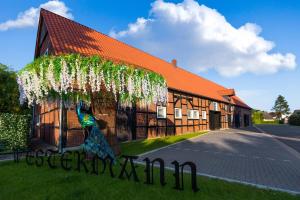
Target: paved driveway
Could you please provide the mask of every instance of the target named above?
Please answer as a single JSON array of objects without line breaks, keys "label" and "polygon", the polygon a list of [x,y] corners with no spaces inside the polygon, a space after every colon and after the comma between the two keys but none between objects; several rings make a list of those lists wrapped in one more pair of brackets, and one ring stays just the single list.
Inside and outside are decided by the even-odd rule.
[{"label": "paved driveway", "polygon": [[193,161],[197,166],[197,170],[198,174],[234,181],[242,182],[250,184],[254,184],[261,187],[266,187],[283,190],[292,191],[300,193],[300,155],[296,152],[290,152],[288,147],[268,135],[252,131],[239,130],[235,129],[229,129],[231,130],[215,131],[209,132],[208,134],[201,136],[152,152],[141,155],[141,160],[146,157],[153,159],[159,157],[165,159],[165,164],[169,167],[174,167],[170,163],[175,160],[180,162]]},{"label": "paved driveway", "polygon": [[257,127],[266,133],[271,135],[275,138],[279,140],[297,151],[300,152],[300,126],[279,125],[256,125]]}]

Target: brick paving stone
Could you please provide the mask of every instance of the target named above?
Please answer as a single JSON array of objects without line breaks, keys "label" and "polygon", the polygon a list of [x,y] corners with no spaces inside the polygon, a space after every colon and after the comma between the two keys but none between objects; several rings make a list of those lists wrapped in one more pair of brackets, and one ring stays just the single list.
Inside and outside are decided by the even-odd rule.
[{"label": "brick paving stone", "polygon": [[197,165],[197,172],[202,174],[254,184],[274,188],[293,191],[300,193],[300,159],[285,148],[272,138],[264,134],[252,131],[232,129],[227,130],[213,131],[206,134],[174,145],[168,148],[164,148],[141,156],[140,161],[146,157],[152,158],[164,158],[166,166],[172,167],[171,162],[175,160],[180,162],[191,161]]}]

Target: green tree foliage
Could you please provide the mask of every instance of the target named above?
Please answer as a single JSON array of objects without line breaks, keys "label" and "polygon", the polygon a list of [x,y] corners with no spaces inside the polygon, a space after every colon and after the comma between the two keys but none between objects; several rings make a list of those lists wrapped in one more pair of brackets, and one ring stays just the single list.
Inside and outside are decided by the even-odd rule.
[{"label": "green tree foliage", "polygon": [[286,115],[290,113],[290,109],[288,103],[282,95],[279,95],[276,100],[275,103],[274,108],[273,106],[272,110],[275,111],[277,118],[280,119],[282,118],[282,115]]},{"label": "green tree foliage", "polygon": [[15,71],[10,70],[7,66],[0,63],[0,112],[3,113],[12,113],[25,114],[30,113],[30,109],[29,109],[25,106],[20,106],[19,101],[19,96],[18,85],[16,81],[16,77],[17,75]]},{"label": "green tree foliage", "polygon": [[263,112],[259,110],[254,110],[253,108],[252,113],[252,120],[253,124],[261,124],[263,120]]}]

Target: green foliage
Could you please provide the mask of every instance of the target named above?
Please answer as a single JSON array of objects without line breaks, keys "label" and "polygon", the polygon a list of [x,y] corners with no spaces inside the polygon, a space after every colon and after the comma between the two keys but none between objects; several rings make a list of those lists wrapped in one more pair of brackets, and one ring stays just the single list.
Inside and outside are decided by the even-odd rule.
[{"label": "green foliage", "polygon": [[11,150],[14,148],[18,148],[23,149],[27,147],[27,143],[30,124],[30,116],[28,115],[20,115],[5,113],[0,113],[0,151],[7,150]]},{"label": "green foliage", "polygon": [[289,118],[289,124],[292,125],[300,126],[300,114],[298,113],[294,114],[292,114]]},{"label": "green foliage", "polygon": [[18,85],[16,81],[17,74],[6,66],[0,63],[0,112],[7,113],[14,113],[25,114],[31,112],[29,111],[31,110],[24,106],[20,106],[19,101],[19,96]]},{"label": "green foliage", "polygon": [[290,113],[290,109],[288,103],[282,95],[279,95],[276,100],[275,103],[274,108],[273,106],[272,110],[275,111],[277,118],[280,119],[282,118],[282,115],[285,115]]},{"label": "green foliage", "polygon": [[264,121],[263,112],[264,111],[256,110],[253,109],[252,112],[252,123],[255,124],[279,124],[280,122],[280,120],[268,121]]},{"label": "green foliage", "polygon": [[263,112],[258,110],[254,110],[253,108],[252,113],[252,120],[253,124],[261,124],[263,120]]}]

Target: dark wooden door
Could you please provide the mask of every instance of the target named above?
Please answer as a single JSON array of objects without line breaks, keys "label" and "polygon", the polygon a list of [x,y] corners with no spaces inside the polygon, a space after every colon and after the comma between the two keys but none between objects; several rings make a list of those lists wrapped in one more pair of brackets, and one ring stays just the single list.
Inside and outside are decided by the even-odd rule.
[{"label": "dark wooden door", "polygon": [[228,128],[231,128],[232,126],[232,118],[230,114],[227,115],[228,123]]},{"label": "dark wooden door", "polygon": [[235,127],[238,128],[240,127],[240,115],[239,114],[235,114],[235,121],[234,119],[235,123]]},{"label": "dark wooden door", "polygon": [[119,140],[123,141],[130,140],[130,139],[135,140],[136,138],[136,111],[135,107],[130,108],[126,107],[128,108],[119,108],[117,109],[116,124],[116,129],[117,135]]},{"label": "dark wooden door", "polygon": [[250,119],[248,114],[247,116],[245,113],[244,118],[244,125],[245,127],[249,126]]},{"label": "dark wooden door", "polygon": [[210,111],[209,116],[210,121],[209,122],[210,126],[210,130],[214,130],[222,128],[221,127],[221,113],[219,112],[214,111]]}]

